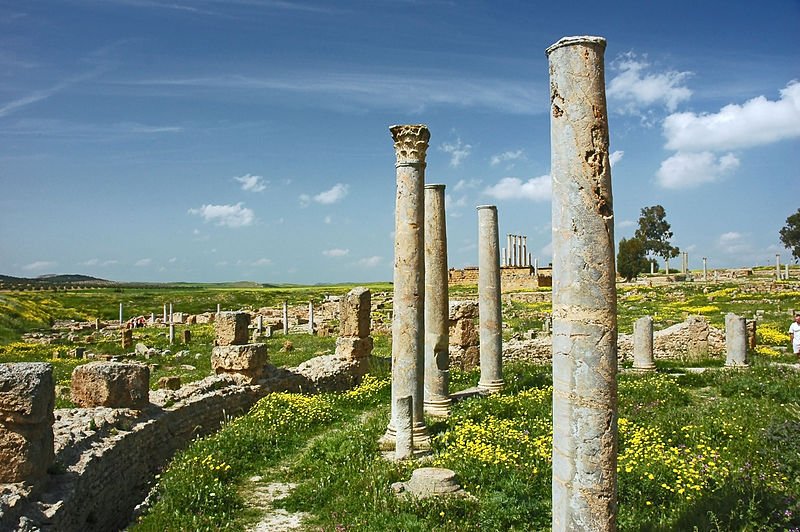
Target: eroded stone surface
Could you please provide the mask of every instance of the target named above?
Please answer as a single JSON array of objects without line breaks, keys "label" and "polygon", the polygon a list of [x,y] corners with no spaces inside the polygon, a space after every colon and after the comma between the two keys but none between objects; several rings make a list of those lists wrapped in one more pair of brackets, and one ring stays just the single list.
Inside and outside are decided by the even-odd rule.
[{"label": "eroded stone surface", "polygon": [[212,368],[216,374],[225,373],[237,373],[245,376],[249,378],[254,382],[263,376],[264,371],[264,367],[268,360],[267,349],[266,344],[260,343],[256,344],[215,346],[212,350],[211,361]]},{"label": "eroded stone surface", "polygon": [[247,344],[249,339],[249,334],[248,329],[251,317],[249,313],[245,312],[221,312],[216,316],[215,323],[215,330],[216,334],[215,343],[218,346],[241,345]]},{"label": "eroded stone surface", "polygon": [[350,336],[351,337],[338,337],[336,341],[336,346],[335,353],[337,357],[356,359],[365,358],[369,356],[372,352],[374,345],[373,339],[369,336],[362,338]]},{"label": "eroded stone surface", "polygon": [[71,384],[71,394],[73,402],[77,405],[83,407],[106,406],[104,407],[141,409],[147,406],[149,402],[149,380],[150,374],[149,367],[143,364],[112,362],[91,362],[77,367],[73,370]]},{"label": "eroded stone surface", "polygon": [[368,287],[356,287],[347,293],[340,301],[340,308],[339,312],[340,316],[340,336],[351,336],[364,338],[370,335],[370,325],[371,293]]}]

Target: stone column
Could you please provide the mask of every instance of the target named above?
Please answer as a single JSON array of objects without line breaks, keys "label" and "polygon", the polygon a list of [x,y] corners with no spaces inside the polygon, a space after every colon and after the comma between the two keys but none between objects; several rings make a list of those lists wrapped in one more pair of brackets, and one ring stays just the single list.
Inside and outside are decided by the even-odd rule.
[{"label": "stone column", "polygon": [[283,319],[283,331],[284,335],[288,335],[288,305],[287,301],[284,301],[283,304],[282,321]]},{"label": "stone column", "polygon": [[216,313],[219,314],[221,311],[221,304],[218,303],[217,305],[217,309]]},{"label": "stone column", "polygon": [[425,320],[424,411],[431,415],[448,416],[451,402],[449,395],[449,308],[447,247],[445,201],[445,184],[427,184],[424,188],[424,196],[425,224],[424,228],[425,290],[424,316]]},{"label": "stone column", "polygon": [[551,100],[551,148],[553,259],[553,450],[552,531],[616,531],[617,401],[617,343],[614,231],[603,57],[606,41],[602,37],[566,37],[548,48]]},{"label": "stone column", "polygon": [[780,257],[780,254],[775,254],[776,260],[776,279],[779,280],[781,279]]},{"label": "stone column", "polygon": [[256,328],[257,331],[259,335],[262,334],[263,330],[263,316],[259,314],[257,317]]},{"label": "stone column", "polygon": [[789,280],[789,265],[787,262],[784,266],[784,270],[785,270],[784,274],[784,278],[785,280]]},{"label": "stone column", "polygon": [[506,266],[510,266],[512,265],[511,261],[512,253],[512,235],[508,233],[507,238],[507,261]]},{"label": "stone column", "polygon": [[737,316],[733,313],[728,313],[725,317],[726,351],[726,361],[725,365],[728,367],[745,367],[749,366],[747,355],[747,338],[746,321],[744,317]]},{"label": "stone column", "polygon": [[119,324],[122,324],[123,322],[123,303],[120,303],[119,306]]},{"label": "stone column", "polygon": [[506,250],[505,248],[501,248],[501,266],[505,266],[507,265],[506,256]]},{"label": "stone column", "polygon": [[166,302],[163,306],[163,317],[162,322],[166,324],[167,322],[167,307]]},{"label": "stone column", "polygon": [[655,264],[652,262],[650,262],[650,270],[651,275],[655,274]]},{"label": "stone column", "polygon": [[497,208],[493,205],[477,206],[479,223],[478,246],[479,277],[478,286],[479,310],[480,361],[481,371],[478,388],[492,392],[496,392],[503,388],[502,361],[502,337],[501,290],[498,249],[498,227]]},{"label": "stone column", "polygon": [[527,242],[527,236],[523,236],[522,239],[522,266],[524,267],[528,267],[529,265],[528,259]]},{"label": "stone column", "polygon": [[534,258],[533,260],[534,268],[534,274],[537,278],[537,283],[538,281],[538,276],[539,272],[538,271],[539,269],[538,258]]},{"label": "stone column", "polygon": [[309,334],[314,335],[314,311],[313,302],[309,300],[308,311],[308,330]]},{"label": "stone column", "polygon": [[412,396],[412,406],[413,446],[418,447],[430,447],[430,440],[423,417],[424,385],[424,217],[424,186],[425,160],[430,134],[426,125],[395,125],[390,128],[396,154],[396,196],[393,282],[394,286],[392,332],[392,415],[382,446],[395,446],[395,428],[398,423],[396,406],[398,398]]},{"label": "stone column", "polygon": [[707,257],[702,257],[703,267],[703,281],[707,281],[708,280],[707,273]]},{"label": "stone column", "polygon": [[669,258],[666,258],[665,261],[665,271],[667,276],[669,276],[670,271],[669,262]]},{"label": "stone column", "polygon": [[653,352],[653,320],[651,316],[644,316],[634,321],[633,346],[633,368],[638,370],[647,371],[655,370],[655,366]]}]

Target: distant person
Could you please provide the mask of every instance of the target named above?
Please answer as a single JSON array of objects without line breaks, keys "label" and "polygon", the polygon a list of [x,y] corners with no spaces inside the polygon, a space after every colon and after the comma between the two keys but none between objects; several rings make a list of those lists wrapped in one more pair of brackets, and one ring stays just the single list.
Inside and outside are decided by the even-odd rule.
[{"label": "distant person", "polygon": [[793,351],[796,356],[800,357],[800,313],[796,313],[794,321],[791,325],[789,329],[789,333],[792,340]]}]

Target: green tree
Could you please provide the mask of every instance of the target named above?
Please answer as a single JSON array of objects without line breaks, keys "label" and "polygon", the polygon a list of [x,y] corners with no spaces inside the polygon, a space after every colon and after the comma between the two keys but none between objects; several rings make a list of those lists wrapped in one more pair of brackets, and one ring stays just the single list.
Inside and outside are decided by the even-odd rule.
[{"label": "green tree", "polygon": [[634,237],[629,239],[624,238],[619,242],[617,258],[617,267],[619,274],[629,281],[644,272],[647,272],[651,262],[647,259],[644,244],[641,240]]},{"label": "green tree", "polygon": [[666,260],[679,255],[679,248],[670,244],[670,240],[673,235],[669,224],[666,220],[666,216],[665,209],[660,204],[655,206],[647,207],[641,209],[641,214],[638,222],[639,226],[635,233],[634,238],[639,240],[643,243],[645,254],[650,254],[661,257]]},{"label": "green tree", "polygon": [[790,215],[786,220],[786,224],[780,231],[780,239],[784,246],[791,251],[796,263],[800,260],[800,209],[798,209],[797,213]]}]

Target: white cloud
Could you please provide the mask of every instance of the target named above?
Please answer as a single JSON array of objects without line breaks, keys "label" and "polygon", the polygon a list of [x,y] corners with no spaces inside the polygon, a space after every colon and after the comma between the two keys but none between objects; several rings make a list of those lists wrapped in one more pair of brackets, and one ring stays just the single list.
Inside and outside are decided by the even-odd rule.
[{"label": "white cloud", "polygon": [[457,191],[467,188],[477,188],[483,181],[479,179],[469,179],[471,180],[460,179],[453,188]]},{"label": "white cloud", "polygon": [[169,259],[168,262],[169,263],[171,264],[176,262],[177,261],[177,257],[173,257]]},{"label": "white cloud", "polygon": [[251,263],[252,266],[267,266],[272,264],[272,260],[267,258],[261,258],[257,260],[256,260]]},{"label": "white cloud", "polygon": [[446,211],[452,208],[458,208],[466,206],[467,202],[467,197],[462,195],[456,200],[451,194],[445,194],[445,209]]},{"label": "white cloud", "polygon": [[609,156],[609,158],[610,164],[612,168],[622,159],[624,155],[624,151],[619,150],[612,152]]},{"label": "white cloud", "polygon": [[254,212],[250,209],[243,206],[242,201],[234,205],[204,205],[198,209],[189,209],[188,213],[200,215],[206,222],[212,222],[219,226],[234,228],[245,227],[253,224],[255,220]]},{"label": "white cloud", "polygon": [[472,146],[468,144],[463,144],[460,138],[457,138],[456,142],[452,144],[448,143],[443,143],[439,148],[441,151],[450,154],[450,166],[455,167],[459,167],[464,159],[470,155]]},{"label": "white cloud", "polygon": [[336,183],[331,189],[321,192],[313,197],[313,200],[321,204],[332,204],[338,202],[348,195],[349,185],[341,183]]},{"label": "white cloud", "polygon": [[234,177],[234,180],[238,181],[241,185],[242,190],[247,191],[258,192],[263,191],[269,182],[264,180],[262,176],[248,174],[242,176]]},{"label": "white cloud", "polygon": [[57,266],[57,263],[52,261],[36,261],[23,266],[22,265],[22,269],[28,271],[32,271],[45,270]]},{"label": "white cloud", "polygon": [[137,261],[136,261],[134,265],[138,267],[147,267],[151,265],[152,263],[152,259],[148,258],[144,258]]},{"label": "white cloud", "polygon": [[323,250],[322,253],[323,255],[329,257],[339,257],[344,256],[349,254],[349,249],[331,248],[333,249]]},{"label": "white cloud", "polygon": [[325,224],[331,224],[332,222],[332,218],[329,214],[328,216],[325,216],[323,221],[324,221]]},{"label": "white cloud", "polygon": [[747,101],[743,105],[731,104],[721,108],[718,113],[700,114],[689,112],[671,114],[664,120],[663,133],[667,140],[666,147],[675,150],[706,150],[719,151],[753,147],[792,138],[800,137],[800,81],[791,81],[780,93],[780,99],[772,101],[760,96]]},{"label": "white cloud", "polygon": [[521,149],[514,151],[506,151],[500,154],[493,155],[490,160],[490,165],[495,166],[503,162],[513,161],[525,158],[524,151]]},{"label": "white cloud", "polygon": [[369,257],[363,258],[358,261],[359,265],[366,268],[372,268],[378,266],[382,261],[382,257],[378,256],[373,256]]},{"label": "white cloud", "polygon": [[306,194],[300,194],[298,198],[300,203],[301,207],[307,207],[310,203],[311,199],[310,195]]},{"label": "white cloud", "polygon": [[80,263],[80,265],[87,266],[94,266],[98,265],[100,261],[96,258],[92,258],[82,263]]},{"label": "white cloud", "polygon": [[645,71],[651,66],[646,60],[646,56],[639,58],[633,51],[619,56],[612,64],[612,69],[619,72],[608,84],[607,92],[609,99],[615,100],[620,104],[614,108],[623,113],[637,114],[644,108],[659,104],[663,104],[669,111],[673,111],[680,102],[688,100],[693,92],[684,85],[685,80],[691,76],[690,72],[669,71],[661,73],[649,73]]},{"label": "white cloud", "polygon": [[533,178],[525,182],[518,178],[514,177],[506,177],[501,179],[497,184],[487,187],[484,191],[484,193],[497,199],[527,199],[535,201],[548,201],[551,197],[551,179],[549,175],[545,175]]},{"label": "white cloud", "polygon": [[615,223],[616,227],[620,228],[624,228],[633,227],[637,225],[635,221],[629,220],[625,220]]},{"label": "white cloud", "polygon": [[657,181],[660,186],[670,189],[680,189],[696,187],[706,183],[716,182],[720,180],[739,166],[739,159],[731,153],[718,157],[710,152],[706,151],[701,153],[678,152],[662,162],[660,167],[656,174]]},{"label": "white cloud", "polygon": [[717,246],[724,253],[735,255],[748,254],[753,252],[752,245],[749,239],[749,235],[733,231],[720,234],[717,242]]}]

